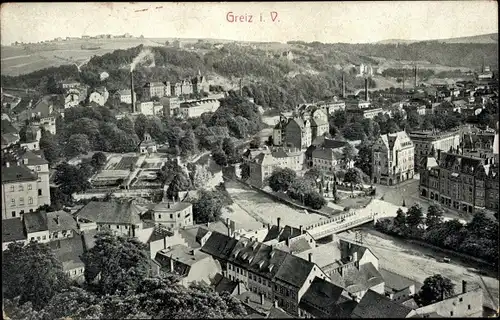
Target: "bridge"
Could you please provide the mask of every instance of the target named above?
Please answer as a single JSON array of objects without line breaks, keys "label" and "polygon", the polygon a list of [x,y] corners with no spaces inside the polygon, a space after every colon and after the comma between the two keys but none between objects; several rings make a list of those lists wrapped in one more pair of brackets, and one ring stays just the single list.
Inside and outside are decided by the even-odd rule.
[{"label": "bridge", "polygon": [[320,221],[316,223],[305,226],[305,230],[316,240],[339,233],[364,224],[369,222],[376,221],[377,213],[358,211],[352,211],[335,217]]}]

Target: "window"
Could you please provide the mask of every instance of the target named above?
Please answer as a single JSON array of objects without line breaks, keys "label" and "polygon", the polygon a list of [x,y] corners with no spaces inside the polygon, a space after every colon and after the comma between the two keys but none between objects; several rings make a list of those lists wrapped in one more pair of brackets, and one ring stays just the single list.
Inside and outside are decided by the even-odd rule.
[{"label": "window", "polygon": [[33,198],[32,197],[28,197],[28,204],[33,204]]},{"label": "window", "polygon": [[24,191],[24,189],[23,185],[19,185],[18,190],[19,191]]},{"label": "window", "polygon": [[15,205],[15,199],[11,199],[11,206],[14,207],[15,207],[16,203]]},{"label": "window", "polygon": [[173,214],[170,214],[170,219],[173,219]]},{"label": "window", "polygon": [[20,213],[20,215],[24,214],[24,210],[21,210]]},{"label": "window", "polygon": [[32,185],[30,184],[28,184],[28,190],[32,190]]},{"label": "window", "polygon": [[46,236],[45,235],[41,238],[44,240],[46,240]]},{"label": "window", "polygon": [[36,166],[36,171],[41,171],[41,167],[40,166]]},{"label": "window", "polygon": [[161,219],[161,214],[159,214],[158,217],[158,219]]},{"label": "window", "polygon": [[38,189],[38,196],[42,196],[42,189]]},{"label": "window", "polygon": [[13,186],[14,185],[10,186],[10,192],[14,192],[15,191],[15,187]]},{"label": "window", "polygon": [[463,302],[463,298],[461,296],[459,299],[459,302]]},{"label": "window", "polygon": [[471,310],[471,305],[469,303],[468,308],[468,310]]},{"label": "window", "polygon": [[19,205],[22,206],[24,206],[24,198],[22,197],[20,197],[19,201]]},{"label": "window", "polygon": [[450,311],[450,316],[453,316],[453,311]]},{"label": "window", "polygon": [[37,238],[38,242],[41,238],[39,235]]},{"label": "window", "polygon": [[180,218],[180,213],[178,213],[177,216],[177,218]]},{"label": "window", "polygon": [[16,217],[16,211],[12,211],[12,216],[13,218]]},{"label": "window", "polygon": [[119,225],[115,226],[118,228],[116,229],[119,229]]}]

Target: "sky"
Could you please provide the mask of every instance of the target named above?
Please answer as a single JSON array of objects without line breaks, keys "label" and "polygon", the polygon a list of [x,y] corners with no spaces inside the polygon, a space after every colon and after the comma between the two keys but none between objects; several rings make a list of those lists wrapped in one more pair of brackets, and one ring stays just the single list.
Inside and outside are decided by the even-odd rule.
[{"label": "sky", "polygon": [[[123,2],[107,3],[2,3],[0,13],[0,34],[2,46],[15,42],[36,42],[61,37],[79,37],[83,35],[111,34],[115,35],[129,33],[135,36],[143,35],[147,38],[208,38],[247,41],[273,41],[284,42],[294,40],[326,42],[367,43],[389,39],[426,40],[468,36],[498,32],[497,2],[487,0],[467,1],[415,1],[317,2],[276,2],[230,3],[226,2],[198,3],[146,3],[127,3]],[[232,23],[231,14],[242,18]]]}]

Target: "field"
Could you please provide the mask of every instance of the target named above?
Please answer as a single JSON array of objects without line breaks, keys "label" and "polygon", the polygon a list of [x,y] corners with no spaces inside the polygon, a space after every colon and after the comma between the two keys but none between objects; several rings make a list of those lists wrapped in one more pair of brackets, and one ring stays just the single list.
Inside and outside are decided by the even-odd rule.
[{"label": "field", "polygon": [[[379,265],[383,268],[422,283],[426,277],[436,274],[440,274],[450,279],[456,285],[455,290],[460,290],[461,280],[467,280],[471,289],[476,288],[479,286],[483,288],[484,304],[490,308],[494,309],[498,309],[499,287],[499,282],[495,274],[485,271],[488,275],[482,276],[483,280],[476,270],[482,270],[479,264],[469,261],[463,261],[453,257],[451,263],[445,263],[440,261],[445,255],[441,252],[431,249],[406,242],[378,232],[370,228],[363,228],[359,230],[363,236],[363,244],[369,247],[380,260]],[[354,240],[356,235],[352,231],[339,234],[339,237]]]}]

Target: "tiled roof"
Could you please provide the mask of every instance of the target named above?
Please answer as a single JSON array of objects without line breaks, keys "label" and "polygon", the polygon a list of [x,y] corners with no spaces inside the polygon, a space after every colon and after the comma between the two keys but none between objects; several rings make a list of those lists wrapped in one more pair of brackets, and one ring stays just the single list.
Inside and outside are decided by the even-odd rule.
[{"label": "tiled roof", "polygon": [[311,126],[317,126],[315,127],[319,126],[326,125],[329,123],[323,119],[319,118],[314,118],[312,119],[311,120]]},{"label": "tiled roof", "polygon": [[326,318],[330,317],[337,318],[349,318],[353,309],[356,305],[356,302],[349,298],[348,294],[344,289],[316,276],[306,292],[302,297],[300,301],[299,307],[317,318]]},{"label": "tiled roof", "polygon": [[72,269],[84,267],[84,264],[81,259],[81,256],[84,252],[84,241],[80,235],[75,235],[74,237],[50,242],[49,245],[54,252],[58,260],[62,262],[63,266],[63,270],[67,271]]},{"label": "tiled roof", "polygon": [[18,157],[21,159],[29,161],[25,164],[28,165],[44,165],[48,164],[48,161],[40,155],[35,154],[33,151],[29,150],[22,149],[18,149],[16,152]]},{"label": "tiled roof", "polygon": [[99,223],[122,224],[136,224],[141,222],[139,215],[145,211],[143,208],[135,204],[133,200],[126,199],[128,200],[113,200],[106,202],[100,202],[92,201],[85,205],[81,210],[77,212],[77,217]]},{"label": "tiled roof", "polygon": [[53,212],[46,212],[48,229],[51,233],[52,232],[67,230],[76,230],[78,229],[76,221],[72,215],[64,211],[57,211]]},{"label": "tiled roof", "polygon": [[4,134],[6,133],[17,134],[19,133],[19,130],[9,121],[5,119],[2,119],[1,122],[1,133]]},{"label": "tiled roof", "polygon": [[51,103],[44,98],[45,99],[41,99],[33,108],[31,112],[34,113],[38,114],[40,111],[40,117],[44,118],[45,117],[49,116],[51,113],[51,109],[52,103]]},{"label": "tiled roof", "polygon": [[270,310],[269,313],[266,318],[276,319],[293,318],[295,318],[287,313],[282,309],[278,307],[278,308],[273,306]]},{"label": "tiled roof", "polygon": [[313,260],[320,268],[324,268],[336,262],[340,265],[338,262],[341,258],[341,255],[338,243],[334,242],[329,242],[331,243],[326,244],[316,247],[310,249],[296,254],[299,258],[300,257],[304,259],[308,259],[309,253],[312,253]]},{"label": "tiled roof", "polygon": [[266,236],[262,242],[264,243],[269,241],[272,240],[277,239],[279,243],[280,242],[284,241],[289,238],[293,238],[298,236],[301,235],[300,229],[295,228],[287,225],[285,227],[279,228],[275,225],[273,225],[268,232]]},{"label": "tiled roof", "polygon": [[390,299],[371,290],[368,290],[363,297],[357,306],[353,310],[352,318],[404,318],[413,310],[410,308],[402,305],[396,302],[390,300]]},{"label": "tiled roof", "polygon": [[304,238],[299,239],[299,240],[291,242],[289,248],[291,253],[297,253],[305,251],[311,249],[311,246],[309,242]]},{"label": "tiled roof", "polygon": [[23,223],[20,218],[15,218],[9,219],[2,220],[2,243],[17,241],[26,240],[26,236],[24,233],[24,228]]},{"label": "tiled roof", "polygon": [[215,275],[214,281],[215,291],[219,293],[225,292],[232,293],[233,293],[236,288],[237,288],[238,284],[236,281],[233,281],[225,277],[219,273]]},{"label": "tiled roof", "polygon": [[99,233],[98,232],[96,229],[91,229],[93,230],[87,230],[82,232],[82,236],[86,250],[89,250],[94,247],[96,240],[95,236]]},{"label": "tiled roof", "polygon": [[409,287],[416,284],[412,280],[395,273],[389,271],[384,269],[380,269],[379,271],[383,278],[385,283],[385,288],[387,289],[385,290],[390,289],[396,292],[400,291]]},{"label": "tiled roof", "polygon": [[298,257],[288,254],[280,266],[275,278],[282,281],[299,288],[303,285],[309,275],[315,264],[308,261]]},{"label": "tiled roof", "polygon": [[1,134],[1,142],[2,146],[8,146],[17,142],[18,140],[19,142],[19,136],[15,134],[11,133],[4,133],[6,134]]},{"label": "tiled roof", "polygon": [[47,215],[45,212],[26,212],[28,213],[24,213],[24,223],[26,230],[27,233],[31,233],[35,232],[44,231],[48,230],[48,226]]},{"label": "tiled roof", "polygon": [[230,255],[237,242],[237,240],[233,238],[218,232],[213,232],[211,236],[207,240],[205,244],[201,249],[205,253],[209,254],[218,259],[226,260]]}]

